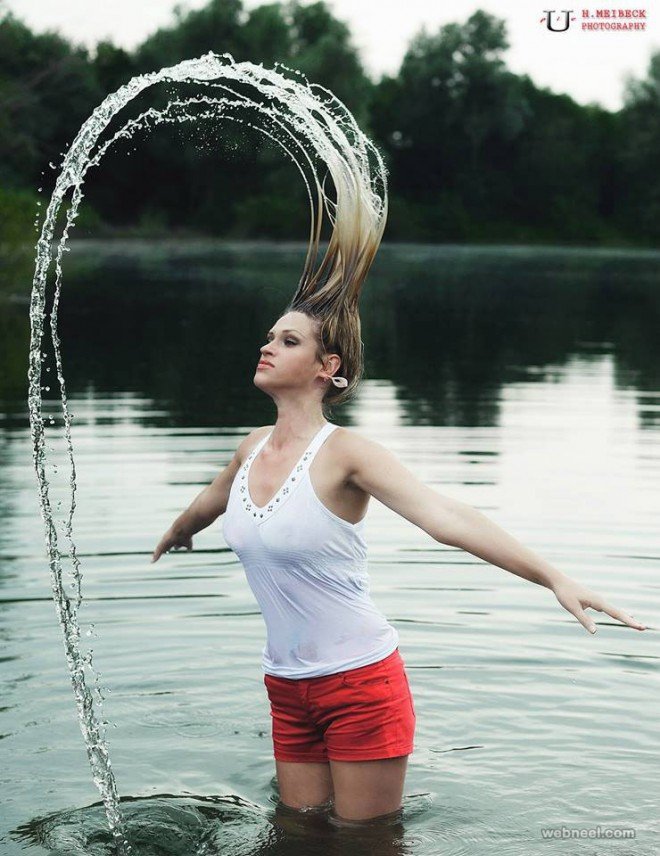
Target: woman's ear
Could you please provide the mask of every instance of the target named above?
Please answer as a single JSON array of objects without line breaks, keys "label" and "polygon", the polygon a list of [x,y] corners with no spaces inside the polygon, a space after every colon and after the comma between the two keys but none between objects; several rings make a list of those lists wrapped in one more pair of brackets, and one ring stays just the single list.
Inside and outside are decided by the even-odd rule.
[{"label": "woman's ear", "polygon": [[324,370],[330,374],[334,374],[338,371],[341,364],[341,358],[336,354],[332,354],[327,357],[324,366]]}]

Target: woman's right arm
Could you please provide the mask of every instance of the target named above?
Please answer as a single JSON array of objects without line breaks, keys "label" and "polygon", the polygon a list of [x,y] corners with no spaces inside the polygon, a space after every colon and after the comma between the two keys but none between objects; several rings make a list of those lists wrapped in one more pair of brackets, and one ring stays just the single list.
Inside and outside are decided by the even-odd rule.
[{"label": "woman's right arm", "polygon": [[184,546],[192,550],[192,536],[210,525],[226,510],[231,486],[245,456],[247,449],[252,447],[263,429],[257,429],[247,435],[238,447],[231,461],[215,478],[212,483],[202,490],[189,506],[172,524],[155,549],[151,560],[152,564],[165,552],[174,547]]}]

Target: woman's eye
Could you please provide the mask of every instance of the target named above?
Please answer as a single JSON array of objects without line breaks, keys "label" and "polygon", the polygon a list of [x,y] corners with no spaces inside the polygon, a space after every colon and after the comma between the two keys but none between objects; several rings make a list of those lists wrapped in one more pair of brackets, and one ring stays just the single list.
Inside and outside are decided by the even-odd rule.
[{"label": "woman's eye", "polygon": [[[297,344],[297,340],[285,339],[285,344],[289,345],[289,344],[293,345]],[[269,337],[266,338],[267,343],[273,342],[273,338],[269,336]]]}]

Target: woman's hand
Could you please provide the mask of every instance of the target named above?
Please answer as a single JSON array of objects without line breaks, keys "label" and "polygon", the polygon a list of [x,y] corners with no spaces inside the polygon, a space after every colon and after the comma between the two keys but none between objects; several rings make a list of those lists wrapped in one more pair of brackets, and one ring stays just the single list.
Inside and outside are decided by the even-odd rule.
[{"label": "woman's hand", "polygon": [[165,534],[155,549],[150,563],[157,561],[161,554],[169,552],[170,549],[176,549],[184,547],[189,550],[193,550],[193,545],[192,536],[179,532],[175,532],[171,528]]},{"label": "woman's hand", "polygon": [[596,626],[594,622],[583,610],[588,607],[607,614],[629,626],[639,630],[645,630],[646,626],[622,610],[610,605],[598,594],[588,589],[570,578],[565,578],[555,584],[552,589],[560,604],[569,612],[574,615],[585,628],[592,633],[596,633]]}]

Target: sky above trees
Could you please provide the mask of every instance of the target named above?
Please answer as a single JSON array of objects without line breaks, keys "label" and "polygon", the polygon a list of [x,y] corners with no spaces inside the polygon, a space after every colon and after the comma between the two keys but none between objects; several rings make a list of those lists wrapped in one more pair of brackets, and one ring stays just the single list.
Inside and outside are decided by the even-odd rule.
[{"label": "sky above trees", "polygon": [[[465,18],[479,8],[505,20],[510,47],[507,53],[507,67],[516,74],[529,74],[536,84],[558,93],[567,93],[580,104],[595,102],[613,111],[622,107],[626,74],[640,78],[645,74],[652,51],[660,49],[660,16],[651,4],[618,4],[626,7],[647,8],[648,14],[645,31],[627,32],[583,32],[578,29],[579,18],[566,33],[550,33],[541,22],[545,8],[555,5],[527,0],[488,0],[455,4],[439,3],[433,0],[367,0],[330,0],[328,4],[335,16],[347,24],[368,74],[375,80],[384,74],[396,75],[411,38],[424,26],[432,33],[458,17]],[[114,0],[111,5],[80,0],[0,0],[0,9],[9,9],[35,32],[57,29],[71,41],[91,47],[106,38],[118,46],[131,50],[159,28],[171,25],[177,0],[153,0],[137,3],[132,0]],[[206,5],[207,0],[187,0],[180,5],[185,9],[197,9]],[[245,12],[266,4],[265,0],[243,0]],[[576,12],[589,5],[582,3]],[[303,0],[308,6],[314,0]]]}]

